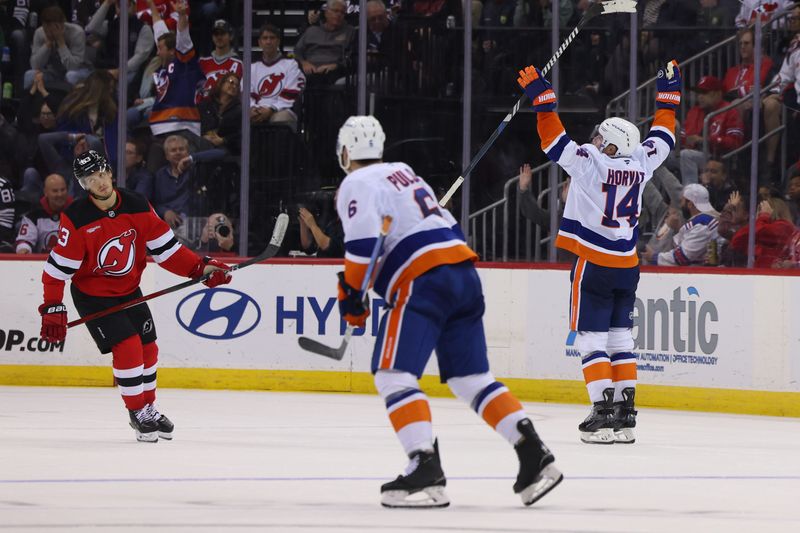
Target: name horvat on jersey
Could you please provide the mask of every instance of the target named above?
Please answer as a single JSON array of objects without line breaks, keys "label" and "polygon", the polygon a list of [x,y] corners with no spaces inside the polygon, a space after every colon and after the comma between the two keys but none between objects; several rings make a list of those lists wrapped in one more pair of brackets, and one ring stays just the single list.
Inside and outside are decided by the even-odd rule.
[{"label": "name horvat on jersey", "polygon": [[645,182],[646,176],[644,172],[632,170],[622,170],[609,168],[607,172],[606,183],[618,186],[631,186]]}]

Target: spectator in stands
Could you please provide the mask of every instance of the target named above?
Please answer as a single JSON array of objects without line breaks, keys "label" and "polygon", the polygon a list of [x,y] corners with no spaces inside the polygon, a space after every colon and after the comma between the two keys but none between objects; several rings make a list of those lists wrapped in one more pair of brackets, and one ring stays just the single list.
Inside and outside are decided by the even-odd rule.
[{"label": "spectator in stands", "polygon": [[17,127],[13,141],[5,140],[4,145],[13,147],[17,169],[22,173],[22,191],[30,202],[38,201],[43,192],[43,177],[49,173],[48,166],[39,148],[38,139],[41,134],[54,131],[57,125],[56,112],[65,96],[65,92],[57,91],[49,91],[45,86],[42,72],[34,75],[34,80],[31,88],[23,93],[17,115]]},{"label": "spectator in stands", "polygon": [[683,223],[680,208],[676,205],[671,205],[667,209],[662,218],[658,222],[656,229],[647,241],[642,256],[642,262],[650,262],[661,253],[668,252],[674,248],[674,238],[679,231]]},{"label": "spectator in stands", "polygon": [[209,144],[206,149],[216,148],[225,151],[220,155],[239,155],[241,145],[241,118],[240,77],[234,73],[227,73],[218,77],[217,82],[212,89],[208,99],[204,100],[199,106],[201,121],[201,130],[202,136]]},{"label": "spectator in stands", "polygon": [[790,8],[796,0],[738,0],[742,3],[740,9],[735,19],[735,25],[741,29],[760,17],[762,23],[767,21],[774,15],[780,11]]},{"label": "spectator in stands", "polygon": [[234,32],[232,27],[225,19],[219,19],[213,22],[212,37],[214,48],[210,56],[200,58],[199,65],[206,78],[196,100],[197,104],[208,98],[210,94],[220,77],[229,73],[234,74],[241,80],[243,73],[243,62],[238,58],[233,46]]},{"label": "spectator in stands", "polygon": [[189,33],[188,6],[186,0],[179,0],[174,4],[175,12],[178,16],[177,34],[171,34],[154,4],[150,1],[157,52],[162,67],[154,74],[156,97],[149,118],[150,127],[153,137],[147,157],[148,170],[155,173],[163,164],[165,151],[162,146],[166,137],[180,132],[196,141],[201,135],[199,111],[195,103],[195,92],[197,87],[205,78],[199,66],[197,56]]},{"label": "spectator in stands", "polygon": [[788,180],[785,197],[792,214],[792,221],[796,226],[800,226],[800,174],[793,176]]},{"label": "spectator in stands", "polygon": [[66,22],[66,18],[62,9],[54,4],[42,10],[40,18],[41,26],[34,32],[30,63],[31,69],[24,74],[24,89],[30,88],[33,82],[34,75],[38,71],[43,73],[45,86],[49,89],[58,89],[67,90],[73,85],[87,77],[91,73],[90,66],[85,60],[85,46],[86,42],[84,29],[80,26]]},{"label": "spectator in stands", "polygon": [[741,253],[731,248],[730,243],[733,237],[740,229],[748,224],[749,219],[749,215],[747,207],[748,203],[747,197],[742,197],[738,191],[734,191],[731,195],[720,214],[718,228],[718,250],[719,264],[722,266],[730,266],[737,267],[746,266],[747,262],[747,252]]},{"label": "spectator in stands", "polygon": [[234,255],[235,238],[233,226],[229,217],[222,213],[214,213],[209,216],[200,236],[198,245],[195,250],[205,252],[210,255]]},{"label": "spectator in stands", "polygon": [[[550,235],[550,211],[540,206],[535,198],[532,186],[532,170],[529,164],[525,163],[520,169],[517,194],[520,211],[522,215],[536,225],[540,226],[542,229],[543,236]],[[571,178],[567,177],[560,188],[559,199],[557,203],[557,225],[561,219],[569,190]],[[568,262],[574,260],[574,255],[570,252],[559,248],[555,251],[559,262]]]},{"label": "spectator in stands", "polygon": [[394,66],[396,56],[401,52],[398,48],[395,21],[389,19],[389,12],[382,0],[368,0],[367,5],[367,23],[368,27],[367,38],[367,49],[368,71],[379,71],[385,68]]},{"label": "spectator in stands", "polygon": [[[162,19],[170,32],[175,32],[178,26],[180,16],[180,12],[176,8],[176,3],[172,0],[136,0],[136,15],[142,22],[155,28],[155,22]],[[187,16],[189,11],[187,6],[186,10]]]},{"label": "spectator in stands", "polygon": [[663,165],[654,171],[652,179],[647,182],[642,193],[641,212],[639,219],[640,239],[644,238],[646,233],[656,233],[666,217],[669,206],[677,207],[680,202],[682,187],[678,179],[667,167]]},{"label": "spectator in stands", "polygon": [[[699,171],[704,165],[708,154],[703,152],[703,123],[706,115],[728,105],[722,98],[723,83],[715,76],[704,76],[692,90],[697,93],[697,104],[688,111],[681,133],[680,168],[683,185],[697,184]],[[717,157],[742,145],[744,140],[744,131],[741,116],[736,109],[730,109],[713,117],[710,122],[707,142],[710,155]]]},{"label": "spectator in stands", "polygon": [[305,87],[305,76],[295,60],[284,57],[280,51],[280,40],[278,28],[270,24],[265,24],[260,28],[258,41],[262,51],[261,61],[251,64],[250,113],[252,124],[287,124],[293,131],[297,131],[297,116],[292,109],[300,97]]},{"label": "spectator in stands", "polygon": [[719,213],[711,206],[707,189],[701,185],[696,183],[687,185],[683,189],[680,207],[686,223],[682,226],[673,240],[674,247],[670,250],[656,253],[654,249],[649,247],[644,250],[643,259],[649,263],[670,266],[679,266],[702,265],[705,261],[708,242],[717,238],[718,234],[717,230]]},{"label": "spectator in stands", "polygon": [[0,253],[14,253],[15,228],[17,219],[16,213],[15,198],[12,181],[0,175]]},{"label": "spectator in stands", "polygon": [[[778,81],[778,86],[772,90],[772,94],[766,96],[763,101],[764,119],[765,130],[768,132],[780,127],[783,108],[784,104],[795,119],[800,108],[800,4],[792,10],[790,15],[792,19],[790,28],[794,28],[794,34],[778,73],[772,81]],[[774,135],[767,140],[767,151],[766,166],[769,171],[774,171],[777,160],[777,151],[780,140],[780,135]]]},{"label": "spectator in stands", "polygon": [[[698,47],[701,49],[705,49],[718,42],[724,37],[723,31],[729,29],[733,24],[733,17],[728,9],[720,4],[719,0],[699,0],[699,8],[697,16],[698,38],[699,36]],[[709,31],[713,28],[722,31]]]},{"label": "spectator in stands", "polygon": [[[512,27],[514,14],[516,8],[517,0],[491,0],[483,4],[480,21],[480,26],[489,28],[494,27]],[[502,32],[483,31],[479,38],[485,51],[493,49],[498,47],[498,41],[502,44],[503,36]]]},{"label": "spectator in stands", "polygon": [[[120,18],[119,0],[103,0],[86,25],[86,33],[92,35],[97,39],[100,49],[94,62],[95,67],[112,70],[113,74],[118,77],[118,69]],[[153,28],[137,18],[132,1],[129,6],[128,26],[129,38],[127,45],[127,60],[124,79],[128,81],[129,86],[136,86],[140,81],[144,66],[154,49]]]},{"label": "spectator in stands", "polygon": [[328,0],[326,4],[325,20],[321,25],[308,27],[295,45],[294,50],[295,56],[299,61],[309,83],[320,83],[329,84],[334,82],[345,74],[350,65],[351,48],[355,34],[355,29],[345,22],[346,6],[344,0]]},{"label": "spectator in stands", "polygon": [[144,143],[140,140],[127,140],[125,151],[126,183],[125,188],[145,194],[147,192],[143,189],[148,183],[152,183],[153,177],[144,164],[145,151],[146,149]]},{"label": "spectator in stands", "polygon": [[139,185],[139,189],[151,202],[156,212],[173,230],[178,238],[188,243],[189,237],[186,222],[187,217],[194,214],[191,204],[194,172],[184,161],[189,157],[189,143],[185,137],[173,134],[167,137],[164,141],[163,147],[167,164],[156,172],[150,184],[143,180]]},{"label": "spectator in stands", "polygon": [[[73,133],[80,133],[84,134],[89,147],[106,156],[113,168],[116,168],[117,132],[117,82],[108,70],[96,70],[82,82],[75,86],[62,102],[57,114],[58,130]],[[72,160],[70,156],[65,163],[71,168]]]},{"label": "spectator in stands", "polygon": [[[754,266],[758,268],[772,268],[775,263],[780,260],[796,229],[792,222],[789,207],[782,199],[773,197],[767,200],[763,200],[759,203],[755,227],[756,233],[755,237]],[[747,254],[749,231],[749,225],[745,225],[734,235],[731,241],[731,248],[741,254]]]},{"label": "spectator in stands", "polygon": [[[740,63],[729,68],[726,73],[723,80],[723,91],[726,99],[731,100],[744,97],[750,93],[754,84],[755,34],[753,29],[749,28],[739,32],[738,39],[738,47]],[[760,77],[760,84],[762,88],[765,86],[766,78],[773,65],[772,60],[765,53],[767,48],[762,46],[762,53]],[[742,107],[747,110],[751,109],[751,104],[745,103]]]},{"label": "spectator in stands", "polygon": [[780,258],[773,264],[773,268],[792,269],[800,268],[800,230],[796,230],[792,235]]},{"label": "spectator in stands", "polygon": [[709,159],[706,163],[703,172],[700,177],[700,183],[708,189],[710,201],[715,210],[722,211],[730,196],[737,188],[735,184],[729,179],[727,170],[725,165],[722,161],[715,159]]},{"label": "spectator in stands", "polygon": [[329,216],[321,228],[314,214],[305,206],[301,205],[298,209],[298,217],[300,228],[300,238],[303,251],[310,256],[316,253],[316,257],[340,258],[344,256],[344,234],[341,222],[335,209],[328,209]]},{"label": "spectator in stands", "polygon": [[16,254],[47,253],[55,246],[58,237],[60,214],[71,203],[72,198],[68,193],[66,178],[59,174],[51,174],[44,180],[44,192],[39,205],[27,213],[22,217],[19,230],[16,239]]}]

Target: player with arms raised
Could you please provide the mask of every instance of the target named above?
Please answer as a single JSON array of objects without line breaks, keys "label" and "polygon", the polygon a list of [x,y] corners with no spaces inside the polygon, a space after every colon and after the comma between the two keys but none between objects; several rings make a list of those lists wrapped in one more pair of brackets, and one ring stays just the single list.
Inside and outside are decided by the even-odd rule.
[{"label": "player with arms raised", "polygon": [[446,481],[440,462],[437,442],[432,435],[431,413],[426,395],[420,390],[418,380],[435,348],[441,379],[516,449],[520,465],[514,489],[528,506],[547,493],[563,479],[548,448],[542,442],[518,400],[490,373],[482,318],[485,308],[480,280],[473,263],[478,257],[467,245],[453,216],[438,205],[432,188],[405,163],[382,163],[384,133],[379,122],[371,116],[351,116],[339,131],[337,150],[338,162],[347,175],[338,191],[337,208],[345,233],[345,272],[340,276],[339,305],[342,317],[354,326],[363,326],[370,312],[363,302],[360,289],[384,215],[393,217],[383,248],[383,256],[373,288],[390,306],[382,318],[371,363],[377,390],[385,403],[391,423],[410,461],[404,475],[382,486],[382,505],[389,507],[442,507],[450,504],[444,490]]},{"label": "player with arms raised", "polygon": [[[72,299],[80,315],[85,316],[137,298],[142,295],[139,285],[148,252],[160,266],[177,275],[198,278],[210,272],[206,285],[212,287],[229,282],[228,265],[209,258],[201,258],[178,242],[169,226],[157,216],[147,200],[140,194],[113,186],[111,169],[105,158],[92,149],[77,156],[73,163],[73,171],[80,185],[89,193],[88,197],[73,202],[61,215],[57,244],[50,254],[43,271],[44,302],[39,308],[42,319],[41,337],[51,342],[65,341],[67,319],[66,306],[62,303],[65,281],[71,280]],[[155,409],[157,356],[156,331],[148,305],[142,304],[87,322],[87,326],[101,353],[112,353],[113,371],[138,441],[151,442],[172,438],[173,424]]]},{"label": "player with arms raised", "polygon": [[675,110],[681,99],[681,75],[675,60],[658,72],[655,118],[645,141],[640,143],[640,132],[634,124],[616,117],[603,120],[591,144],[578,145],[567,135],[555,109],[556,97],[549,82],[532,66],[520,72],[519,83],[533,103],[542,150],[572,177],[564,213],[555,245],[578,256],[571,272],[570,329],[576,333],[575,348],[581,353],[584,378],[593,407],[589,416],[579,426],[581,440],[588,443],[611,444],[615,442],[633,443],[636,420],[634,402],[637,374],[632,333],[634,300],[639,278],[639,263],[636,248],[641,199],[644,185],[667,157],[675,142]]}]

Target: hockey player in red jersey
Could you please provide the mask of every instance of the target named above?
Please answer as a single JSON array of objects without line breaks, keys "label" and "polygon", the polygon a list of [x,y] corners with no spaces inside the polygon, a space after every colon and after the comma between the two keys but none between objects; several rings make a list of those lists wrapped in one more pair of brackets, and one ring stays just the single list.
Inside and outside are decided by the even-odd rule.
[{"label": "hockey player in red jersey", "polygon": [[[63,302],[64,282],[71,279],[71,296],[79,314],[83,316],[106,309],[141,296],[139,285],[148,252],[159,265],[177,275],[195,278],[211,273],[205,284],[210,287],[230,282],[229,265],[210,258],[201,258],[179,243],[168,225],[158,217],[146,199],[140,194],[113,186],[111,169],[105,158],[92,149],[79,155],[73,162],[73,173],[89,196],[74,202],[62,213],[57,242],[45,264],[42,279],[44,287],[44,303],[38,308],[42,318],[41,337],[51,342],[62,342],[66,336],[67,312]],[[112,353],[113,372],[138,440],[148,442],[172,438],[173,424],[155,408],[157,355],[156,331],[149,307],[143,303],[119,312],[90,321],[86,325],[102,354]]]}]

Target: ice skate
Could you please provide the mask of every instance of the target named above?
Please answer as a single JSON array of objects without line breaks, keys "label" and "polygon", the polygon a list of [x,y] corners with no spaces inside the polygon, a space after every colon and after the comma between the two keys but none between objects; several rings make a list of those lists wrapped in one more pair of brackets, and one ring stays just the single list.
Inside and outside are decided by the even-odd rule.
[{"label": "ice skate", "polygon": [[434,451],[416,451],[410,457],[410,461],[405,474],[399,476],[393,481],[384,484],[381,488],[381,502],[384,507],[395,508],[430,508],[445,507],[449,505],[449,499],[445,493],[446,479],[441,467],[438,449],[438,441],[434,441]]},{"label": "ice skate", "polygon": [[622,389],[623,402],[614,402],[613,406],[614,410],[614,419],[615,423],[614,434],[615,442],[627,444],[635,442],[635,436],[633,428],[636,426],[636,418],[637,412],[634,408],[635,389],[631,387]]},{"label": "ice skate", "polygon": [[615,426],[613,402],[614,388],[608,388],[603,391],[604,400],[593,403],[592,410],[588,417],[579,425],[580,437],[584,443],[595,444],[613,444],[615,440],[614,432]]},{"label": "ice skate", "polygon": [[135,430],[137,440],[141,442],[158,442],[158,424],[146,407],[138,410],[129,410],[130,422],[130,426]]},{"label": "ice skate", "polygon": [[527,506],[531,505],[544,496],[563,480],[563,474],[554,466],[554,457],[548,448],[544,445],[535,431],[532,422],[527,418],[518,422],[517,427],[524,438],[514,446],[520,463],[518,476],[513,487],[515,493],[520,494],[523,503]]},{"label": "ice skate", "polygon": [[174,429],[174,425],[166,416],[162,414],[156,409],[154,404],[147,404],[145,409],[149,411],[152,419],[157,423],[158,429],[158,437],[167,440],[172,440],[172,434]]}]

